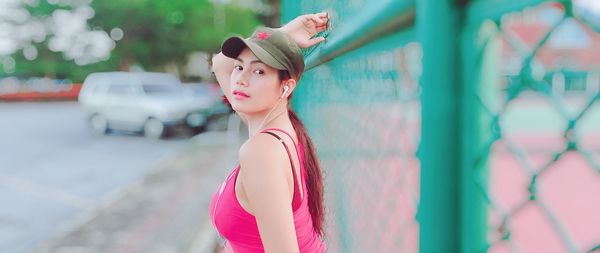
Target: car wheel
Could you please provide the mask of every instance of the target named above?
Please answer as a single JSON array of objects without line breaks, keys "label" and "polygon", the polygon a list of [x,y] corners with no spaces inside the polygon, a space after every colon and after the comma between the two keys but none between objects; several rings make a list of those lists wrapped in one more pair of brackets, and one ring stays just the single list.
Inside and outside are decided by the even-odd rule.
[{"label": "car wheel", "polygon": [[193,128],[200,127],[206,124],[207,118],[206,116],[200,113],[190,113],[186,118],[186,123],[189,127]]},{"label": "car wheel", "polygon": [[147,137],[157,139],[161,138],[164,132],[165,128],[164,124],[160,121],[154,118],[149,118],[146,122],[144,126],[144,135]]},{"label": "car wheel", "polygon": [[108,123],[104,117],[98,114],[94,114],[90,119],[90,124],[94,133],[101,135],[103,135],[107,133],[108,127]]},{"label": "car wheel", "polygon": [[207,127],[206,125],[201,125],[203,126],[193,127],[189,127],[189,128],[191,131],[193,135],[197,135],[205,131]]}]

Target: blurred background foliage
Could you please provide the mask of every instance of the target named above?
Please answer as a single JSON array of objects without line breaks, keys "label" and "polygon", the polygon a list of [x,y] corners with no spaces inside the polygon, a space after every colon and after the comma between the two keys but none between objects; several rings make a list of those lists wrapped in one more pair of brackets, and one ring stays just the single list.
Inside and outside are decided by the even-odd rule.
[{"label": "blurred background foliage", "polygon": [[[86,13],[85,8],[91,11],[85,24],[87,30],[103,32],[108,41],[110,54],[97,60],[79,61],[54,48],[52,44],[52,36],[60,32],[61,27],[50,28],[43,40],[30,42],[36,52],[35,57],[27,56],[24,46],[10,55],[14,67],[7,72],[5,68],[0,68],[0,76],[8,75],[22,77],[42,76],[59,79],[69,79],[75,82],[81,82],[90,72],[107,71],[128,71],[133,70],[164,71],[168,68],[182,69],[187,64],[189,55],[195,52],[215,53],[219,51],[220,44],[226,36],[234,34],[249,35],[255,27],[262,25],[277,26],[278,14],[278,1],[271,0],[258,1],[250,6],[247,1],[224,0],[180,0],[176,1],[162,0],[68,1],[53,0],[29,1],[23,0],[22,7],[32,16],[45,23],[51,23],[58,10],[67,13]],[[92,51],[95,45],[84,45],[80,51]]]}]

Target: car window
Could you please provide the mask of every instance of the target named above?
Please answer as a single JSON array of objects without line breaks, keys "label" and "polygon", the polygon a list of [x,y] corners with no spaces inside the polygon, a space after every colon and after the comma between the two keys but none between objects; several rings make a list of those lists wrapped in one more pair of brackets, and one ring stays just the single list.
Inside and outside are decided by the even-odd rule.
[{"label": "car window", "polygon": [[182,94],[184,90],[179,86],[175,85],[153,84],[144,84],[142,86],[144,93],[148,94],[149,95],[177,95]]},{"label": "car window", "polygon": [[99,84],[101,83],[96,83],[95,85],[91,86],[91,88],[89,89],[91,93],[98,93],[102,92],[102,85],[105,85],[105,83]]},{"label": "car window", "polygon": [[108,90],[108,93],[113,94],[135,94],[135,87],[131,85],[118,84],[114,84],[110,86]]}]

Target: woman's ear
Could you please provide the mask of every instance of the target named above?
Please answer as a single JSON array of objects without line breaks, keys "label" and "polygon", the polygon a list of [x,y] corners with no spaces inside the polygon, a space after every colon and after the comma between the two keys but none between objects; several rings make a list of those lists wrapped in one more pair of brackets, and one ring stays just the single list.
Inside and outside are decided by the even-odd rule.
[{"label": "woman's ear", "polygon": [[295,80],[291,78],[290,79],[283,81],[283,85],[288,87],[287,95],[292,94],[292,93],[296,87],[297,84]]}]

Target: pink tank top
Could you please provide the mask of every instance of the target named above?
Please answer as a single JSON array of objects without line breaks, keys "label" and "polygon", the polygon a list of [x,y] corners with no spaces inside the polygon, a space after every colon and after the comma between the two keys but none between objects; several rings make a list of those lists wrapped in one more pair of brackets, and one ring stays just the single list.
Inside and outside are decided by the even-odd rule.
[{"label": "pink tank top", "polygon": [[[247,253],[264,252],[264,248],[259,233],[255,217],[243,209],[236,196],[235,189],[235,184],[240,168],[238,164],[229,174],[217,193],[213,197],[209,208],[211,217],[213,224],[221,236],[227,240],[228,248],[232,249],[234,253]],[[300,165],[301,182],[303,186],[303,198],[301,198],[291,153],[287,145],[282,141],[287,152],[292,166],[292,173],[294,180],[294,191],[292,203],[292,207],[296,233],[300,253],[318,253],[325,252],[326,246],[314,229],[308,206],[305,173],[303,162],[302,146],[294,143]],[[289,136],[293,140],[290,134],[280,129],[270,128],[262,131],[261,133],[269,134],[280,140],[282,138],[270,131],[279,131]]]}]

